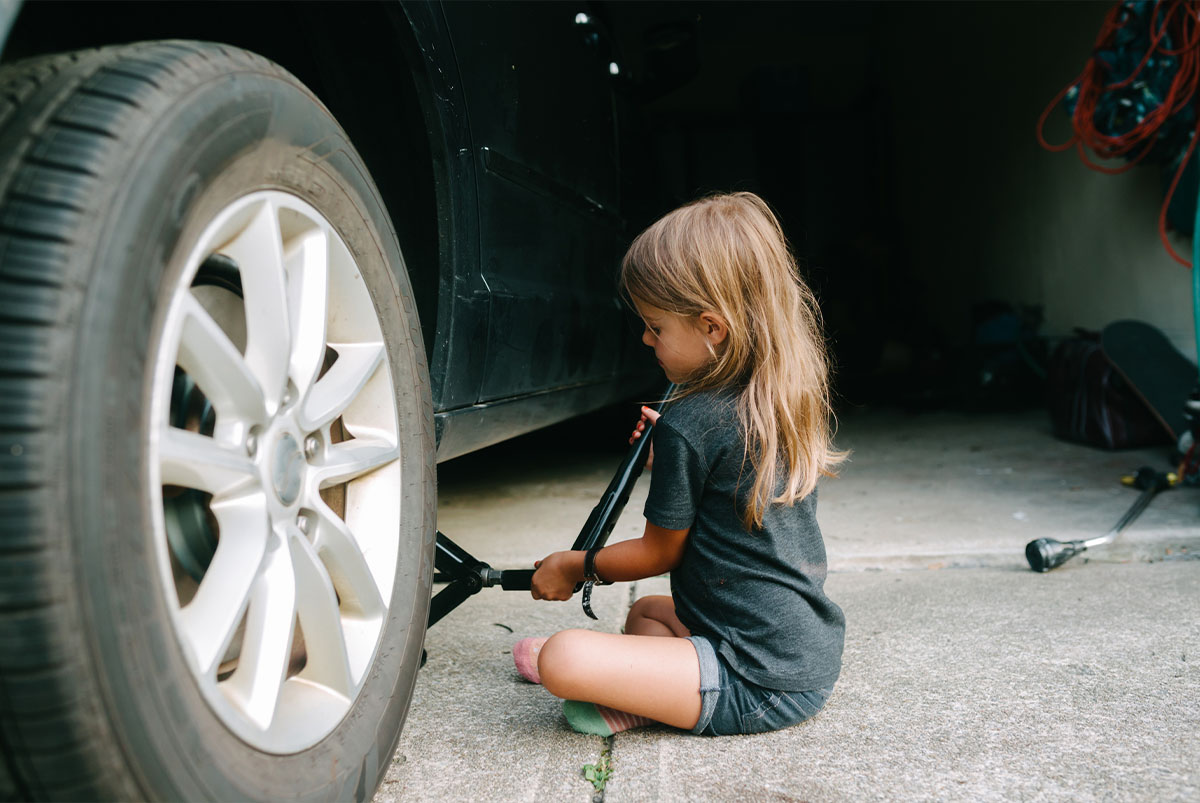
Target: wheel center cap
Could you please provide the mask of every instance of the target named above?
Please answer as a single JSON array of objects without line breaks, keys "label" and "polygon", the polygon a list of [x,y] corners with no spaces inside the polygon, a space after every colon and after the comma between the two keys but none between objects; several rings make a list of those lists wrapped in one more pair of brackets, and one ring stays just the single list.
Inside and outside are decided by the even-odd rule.
[{"label": "wheel center cap", "polygon": [[295,502],[299,494],[305,460],[298,443],[290,433],[283,433],[275,446],[272,461],[272,476],[274,491],[283,504],[290,505]]}]

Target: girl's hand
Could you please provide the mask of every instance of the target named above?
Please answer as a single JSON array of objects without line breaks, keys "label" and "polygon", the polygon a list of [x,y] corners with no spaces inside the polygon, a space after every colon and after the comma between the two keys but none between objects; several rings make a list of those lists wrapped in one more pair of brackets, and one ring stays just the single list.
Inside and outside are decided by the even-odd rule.
[{"label": "girl's hand", "polygon": [[[641,437],[646,427],[647,420],[652,425],[657,422],[661,414],[649,407],[643,406],[641,409],[641,417],[634,430],[629,441],[631,445]],[[651,470],[654,458],[653,443],[650,444],[649,455],[644,468]]]},{"label": "girl's hand", "polygon": [[582,564],[583,552],[563,551],[554,553],[535,563],[535,571],[531,583],[531,594],[535,600],[569,600],[574,592],[575,585],[582,580],[583,570]]}]

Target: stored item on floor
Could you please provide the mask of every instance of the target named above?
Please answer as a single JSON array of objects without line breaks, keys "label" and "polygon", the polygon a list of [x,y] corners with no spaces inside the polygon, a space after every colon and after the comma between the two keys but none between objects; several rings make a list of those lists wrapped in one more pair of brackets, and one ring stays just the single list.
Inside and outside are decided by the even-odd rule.
[{"label": "stored item on floor", "polygon": [[[450,582],[431,601],[428,624],[431,626],[484,587],[500,586],[504,590],[530,590],[534,569],[497,570],[472,556],[439,531],[437,535],[434,582]],[[571,548],[584,551],[604,546],[628,500],[632,488],[644,468],[649,453],[653,423],[647,420],[641,437],[634,441],[597,505],[593,509]],[[660,413],[675,393],[676,384],[670,384],[657,407]],[[589,594],[584,600],[584,611],[592,620],[597,618],[591,609]],[[575,590],[592,585],[581,583]]]},{"label": "stored item on floor", "polygon": [[1180,467],[1178,471],[1181,483],[1188,486],[1200,486],[1200,449],[1196,448],[1200,440],[1200,383],[1189,396],[1185,408],[1185,418],[1188,424],[1188,431],[1181,436],[1177,444],[1181,457]]},{"label": "stored item on floor", "polygon": [[1025,550],[1026,557],[1032,570],[1044,573],[1056,568],[1081,552],[1110,543],[1140,515],[1159,491],[1172,487],[1179,482],[1176,473],[1159,472],[1150,467],[1142,467],[1135,474],[1121,478],[1123,483],[1143,490],[1130,508],[1108,532],[1095,538],[1062,542],[1048,538],[1040,538],[1028,543]]},{"label": "stored item on floor", "polygon": [[982,410],[1019,409],[1036,406],[1044,394],[1046,353],[1044,340],[1037,334],[1043,319],[1042,307],[1035,305],[1014,305],[1004,301],[992,300],[972,305],[972,343],[966,359],[970,366],[969,374],[964,375],[964,400],[970,408]]},{"label": "stored item on floor", "polygon": [[1047,381],[1047,405],[1055,435],[1062,439],[1108,449],[1120,449],[1167,443],[1168,435],[1151,410],[1121,376],[1103,350],[1100,333],[1076,328],[1076,336],[1061,341],[1055,348],[1049,361]]},{"label": "stored item on floor", "polygon": [[1175,443],[1189,429],[1184,409],[1197,380],[1197,367],[1173,346],[1160,330],[1144,322],[1131,320],[1113,322],[1105,327],[1101,335],[1101,345],[1106,356],[1128,385],[1153,413],[1155,418]]}]

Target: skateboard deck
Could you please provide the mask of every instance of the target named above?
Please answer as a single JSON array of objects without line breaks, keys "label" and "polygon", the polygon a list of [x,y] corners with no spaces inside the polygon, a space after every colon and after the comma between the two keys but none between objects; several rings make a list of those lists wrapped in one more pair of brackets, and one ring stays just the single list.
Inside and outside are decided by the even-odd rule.
[{"label": "skateboard deck", "polygon": [[1184,412],[1185,401],[1198,382],[1197,366],[1176,349],[1159,329],[1140,321],[1125,320],[1111,323],[1101,333],[1101,345],[1107,358],[1138,397],[1145,403],[1173,439],[1177,440],[1187,428]]}]

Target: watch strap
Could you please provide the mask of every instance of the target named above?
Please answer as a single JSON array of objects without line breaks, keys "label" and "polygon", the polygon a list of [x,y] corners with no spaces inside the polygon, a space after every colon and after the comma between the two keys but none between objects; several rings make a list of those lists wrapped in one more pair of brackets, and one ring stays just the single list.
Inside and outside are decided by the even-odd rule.
[{"label": "watch strap", "polygon": [[593,611],[591,605],[591,596],[594,582],[590,581],[585,581],[583,587],[581,600],[583,609],[586,615],[594,620],[598,620],[597,616]]},{"label": "watch strap", "polygon": [[601,550],[602,546],[596,546],[586,551],[584,559],[584,582],[581,602],[585,614],[592,619],[598,619],[591,606],[591,598],[593,587],[597,585],[609,585],[610,583],[600,579],[596,572],[595,563],[596,554]]},{"label": "watch strap", "polygon": [[598,546],[590,549],[585,553],[584,562],[584,581],[596,584],[605,585],[609,585],[610,583],[601,579],[596,572],[595,564],[596,554],[603,548]]}]

